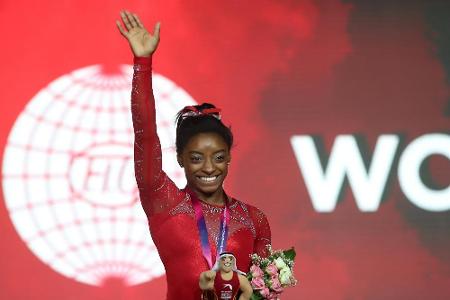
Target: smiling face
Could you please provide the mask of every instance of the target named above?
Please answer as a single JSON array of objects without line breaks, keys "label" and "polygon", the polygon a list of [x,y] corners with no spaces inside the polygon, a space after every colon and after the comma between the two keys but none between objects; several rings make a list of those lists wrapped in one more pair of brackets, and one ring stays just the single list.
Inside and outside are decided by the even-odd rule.
[{"label": "smiling face", "polygon": [[228,173],[228,164],[231,158],[228,146],[222,137],[215,133],[199,133],[191,138],[183,150],[182,154],[178,156],[178,161],[184,168],[188,186],[196,192],[200,198],[208,197],[216,193],[223,193],[222,184]]},{"label": "smiling face", "polygon": [[234,257],[231,255],[225,255],[220,257],[219,265],[219,269],[226,273],[231,272],[233,268],[234,264]]}]

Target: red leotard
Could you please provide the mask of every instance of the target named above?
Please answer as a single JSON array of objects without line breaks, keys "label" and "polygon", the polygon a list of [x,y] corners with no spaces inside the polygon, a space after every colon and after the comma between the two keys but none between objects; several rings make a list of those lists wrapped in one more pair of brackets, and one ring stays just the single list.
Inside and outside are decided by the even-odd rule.
[{"label": "red leotard", "polygon": [[[171,300],[180,299],[189,300],[200,299],[201,293],[198,282],[200,273],[209,269],[201,251],[199,235],[190,198],[185,189],[180,190],[163,171],[161,161],[162,156],[160,144],[156,129],[155,108],[151,82],[151,58],[138,57],[134,58],[134,70],[131,100],[132,117],[135,136],[134,151],[135,174],[139,190],[141,203],[148,218],[151,235],[156,246],[166,271],[168,289],[167,299]],[[238,267],[241,271],[248,272],[250,265],[250,253],[266,254],[265,246],[271,242],[270,227],[264,214],[259,209],[232,198],[229,205],[230,211],[229,235],[227,245],[227,251],[234,253]],[[216,253],[216,244],[219,228],[219,221],[224,207],[201,202],[202,208],[206,223],[213,255]]]}]

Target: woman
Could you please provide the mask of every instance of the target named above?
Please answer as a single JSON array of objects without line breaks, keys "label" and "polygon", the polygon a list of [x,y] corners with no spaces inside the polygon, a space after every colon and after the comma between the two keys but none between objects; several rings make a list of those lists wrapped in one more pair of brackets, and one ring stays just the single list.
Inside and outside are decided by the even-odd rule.
[{"label": "woman", "polygon": [[223,189],[223,182],[226,178],[231,157],[230,152],[233,140],[231,132],[220,120],[220,110],[209,104],[190,107],[186,107],[178,113],[176,142],[178,163],[184,168],[187,184],[185,189],[179,190],[161,168],[161,149],[156,129],[154,99],[151,83],[151,68],[152,56],[158,46],[160,31],[160,23],[155,24],[153,34],[148,33],[137,15],[125,11],[120,14],[125,27],[117,20],[117,25],[120,32],[128,41],[134,55],[134,70],[131,99],[132,115],[135,137],[134,155],[136,180],[139,188],[141,202],[149,221],[150,232],[166,270],[168,288],[167,299],[200,299],[199,277],[202,272],[211,269],[218,254],[228,251],[235,253],[238,270],[248,272],[250,265],[250,254],[255,253],[266,255],[266,247],[271,241],[270,228],[266,218],[260,210],[228,196]]}]

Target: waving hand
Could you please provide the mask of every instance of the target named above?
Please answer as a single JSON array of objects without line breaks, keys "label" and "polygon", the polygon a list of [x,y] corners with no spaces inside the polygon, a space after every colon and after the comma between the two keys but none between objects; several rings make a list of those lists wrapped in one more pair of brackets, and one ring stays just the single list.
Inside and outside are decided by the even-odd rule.
[{"label": "waving hand", "polygon": [[137,15],[126,11],[121,11],[121,18],[125,26],[125,29],[119,20],[115,21],[120,32],[128,41],[134,55],[138,57],[150,56],[156,49],[158,45],[160,38],[160,23],[158,22],[155,24],[154,29],[152,34],[149,33],[144,26]]}]

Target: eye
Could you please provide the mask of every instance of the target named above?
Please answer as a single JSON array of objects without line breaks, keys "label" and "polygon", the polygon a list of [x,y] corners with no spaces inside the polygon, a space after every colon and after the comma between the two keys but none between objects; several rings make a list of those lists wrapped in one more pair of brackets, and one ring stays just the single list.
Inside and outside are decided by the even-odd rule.
[{"label": "eye", "polygon": [[196,163],[201,162],[202,158],[201,156],[191,156],[190,158],[191,162]]},{"label": "eye", "polygon": [[217,155],[215,159],[217,159],[215,160],[220,162],[224,160],[225,160],[225,155],[220,154],[222,155]]}]

